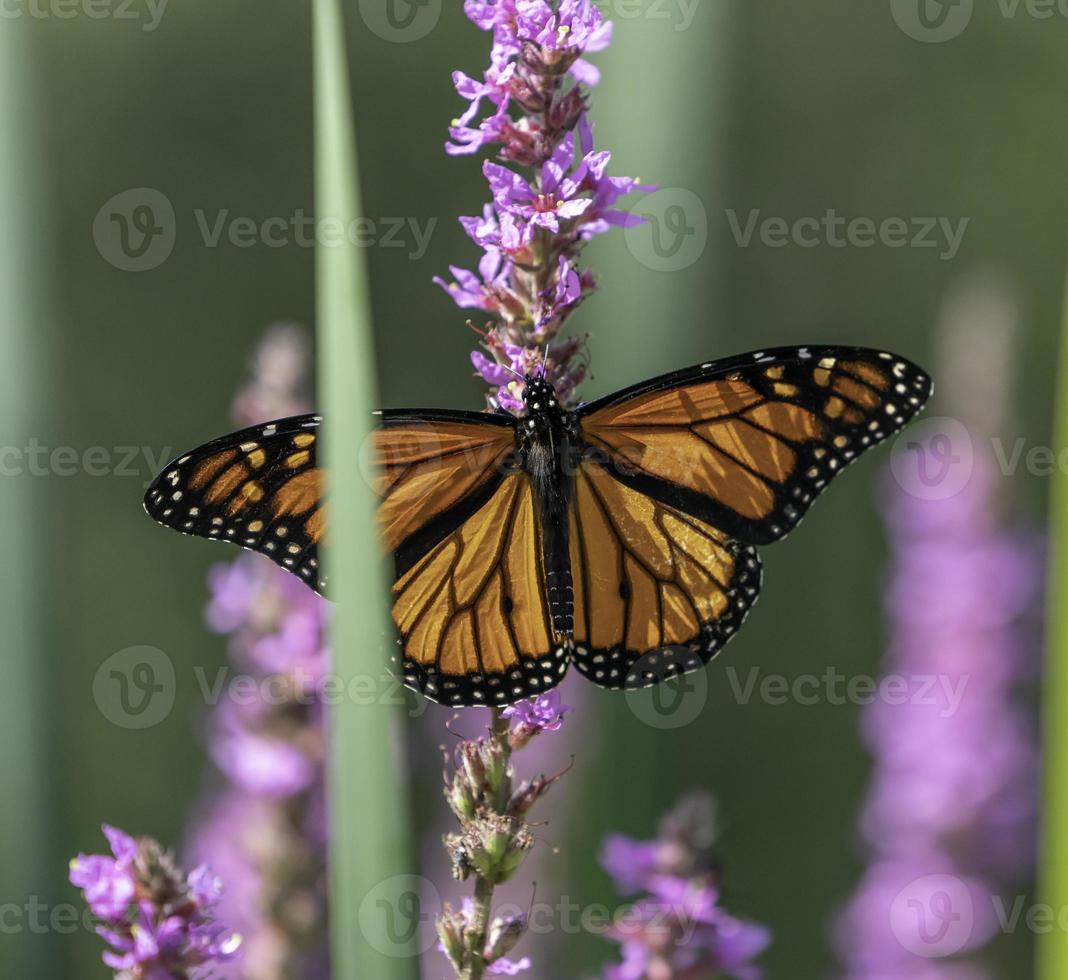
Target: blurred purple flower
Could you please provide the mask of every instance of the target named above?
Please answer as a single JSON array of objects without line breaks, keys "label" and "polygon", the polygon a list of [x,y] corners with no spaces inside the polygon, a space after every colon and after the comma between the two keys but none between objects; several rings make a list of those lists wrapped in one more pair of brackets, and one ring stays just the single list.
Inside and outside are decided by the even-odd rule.
[{"label": "blurred purple flower", "polygon": [[[230,921],[239,923],[246,939],[241,973],[219,966],[220,979],[296,976],[310,978],[328,977],[324,774],[325,734],[322,689],[329,658],[326,644],[328,605],[295,577],[258,555],[246,553],[211,569],[206,619],[213,630],[227,636],[231,662],[241,670],[240,686],[224,686],[208,727],[210,753],[224,786],[212,786],[190,833],[189,851],[224,871],[230,888],[223,904]],[[306,339],[292,328],[269,331],[255,357],[252,379],[235,399],[235,416],[246,425],[310,410],[303,388],[311,354]]]},{"label": "blurred purple flower", "polygon": [[[870,866],[834,928],[840,956],[848,980],[882,980],[889,977],[983,979],[994,975],[977,961],[965,967],[957,958],[980,951],[996,933],[995,899],[1006,886],[1027,873],[1034,858],[1037,772],[1036,738],[1015,690],[1034,675],[1039,661],[1036,644],[1021,620],[1035,605],[1041,582],[1041,553],[1032,537],[1004,527],[1000,518],[995,460],[976,451],[970,480],[957,494],[934,500],[921,470],[922,455],[908,457],[908,469],[895,465],[893,482],[887,479],[884,507],[890,538],[893,568],[885,600],[892,628],[884,668],[887,675],[937,682],[923,698],[875,701],[862,715],[862,733],[874,757],[874,775],[861,818],[861,832],[870,852]],[[953,928],[926,930],[917,910],[934,910],[941,903]],[[971,440],[977,448],[990,440],[978,431]]]},{"label": "blurred purple flower", "polygon": [[753,963],[771,943],[771,933],[765,927],[735,919],[720,906],[720,895],[710,851],[715,835],[715,806],[709,797],[696,794],[686,798],[662,820],[658,839],[641,842],[617,833],[605,839],[599,861],[625,895],[644,890],[648,893],[609,929],[608,936],[621,944],[622,962],[605,967],[604,980],[640,980],[729,975],[744,980],[759,980],[763,973]]},{"label": "blurred purple flower", "polygon": [[105,964],[122,975],[122,980],[170,980],[202,965],[230,962],[237,954],[243,939],[216,920],[216,910],[223,891],[222,882],[204,865],[185,876],[175,865],[172,857],[150,838],[136,840],[121,831],[105,826],[104,830],[114,857],[81,855],[71,862],[70,882],[82,889],[91,911],[103,921],[97,932],[113,948],[102,955]]}]

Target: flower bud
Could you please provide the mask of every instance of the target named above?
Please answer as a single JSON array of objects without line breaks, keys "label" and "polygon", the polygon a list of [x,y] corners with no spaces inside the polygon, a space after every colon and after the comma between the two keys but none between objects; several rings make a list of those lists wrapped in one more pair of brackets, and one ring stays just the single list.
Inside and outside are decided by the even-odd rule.
[{"label": "flower bud", "polygon": [[468,860],[478,875],[497,885],[509,880],[521,864],[534,842],[533,837],[522,820],[505,815],[484,810],[465,829],[464,840]]},{"label": "flower bud", "polygon": [[437,933],[443,949],[459,977],[465,968],[465,951],[464,938],[465,920],[464,916],[445,904],[443,911],[437,922]]}]

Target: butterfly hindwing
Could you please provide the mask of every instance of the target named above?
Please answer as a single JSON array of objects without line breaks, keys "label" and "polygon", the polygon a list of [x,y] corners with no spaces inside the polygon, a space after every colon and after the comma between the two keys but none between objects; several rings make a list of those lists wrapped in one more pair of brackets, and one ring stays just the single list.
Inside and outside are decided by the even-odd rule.
[{"label": "butterfly hindwing", "polygon": [[577,474],[572,513],[572,559],[575,587],[574,663],[594,683],[611,688],[645,687],[702,667],[712,659],[741,625],[759,592],[762,568],[755,548],[731,539],[716,528],[628,487],[594,461],[585,461]]},{"label": "butterfly hindwing", "polygon": [[531,482],[525,474],[515,473],[500,478],[486,500],[458,526],[407,568],[399,565],[394,591],[393,617],[401,638],[406,683],[436,701],[449,705],[502,705],[549,690],[562,680],[570,660],[570,643],[554,639],[545,592],[541,537]]},{"label": "butterfly hindwing", "polygon": [[895,355],[857,347],[779,348],[701,365],[637,385],[580,409],[582,436],[592,452],[600,457],[615,476],[634,489],[699,518],[734,537],[755,544],[770,543],[788,534],[832,479],[862,453],[900,430],[921,408],[931,394],[931,381],[918,367]]}]

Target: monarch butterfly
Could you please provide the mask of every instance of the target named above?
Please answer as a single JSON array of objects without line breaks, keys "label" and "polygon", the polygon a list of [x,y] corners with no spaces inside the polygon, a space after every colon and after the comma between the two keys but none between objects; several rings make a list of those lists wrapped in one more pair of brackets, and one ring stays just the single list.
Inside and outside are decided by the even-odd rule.
[{"label": "monarch butterfly", "polygon": [[[793,529],[832,478],[857,456],[902,428],[926,403],[933,387],[925,372],[895,354],[848,347],[778,348],[698,365],[635,385],[572,411],[563,410],[545,377],[526,378],[524,416],[456,411],[385,411],[371,440],[381,539],[397,566],[392,602],[406,684],[447,705],[505,705],[558,685],[571,663],[595,684],[616,689],[648,686],[707,664],[741,626],[762,585],[758,546],[776,541]],[[316,461],[320,416],[302,416],[242,430],[193,450],[165,467],[145,495],[145,509],[156,521],[185,533],[231,542],[266,555],[324,595],[326,583],[317,553],[327,527],[322,472]]]}]

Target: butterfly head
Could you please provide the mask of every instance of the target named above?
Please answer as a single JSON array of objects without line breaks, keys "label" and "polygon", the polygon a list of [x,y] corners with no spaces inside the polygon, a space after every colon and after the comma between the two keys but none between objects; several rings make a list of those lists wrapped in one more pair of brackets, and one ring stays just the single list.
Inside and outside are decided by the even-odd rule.
[{"label": "butterfly head", "polygon": [[542,374],[526,376],[523,397],[528,416],[549,413],[559,409],[555,389],[549,380]]}]

